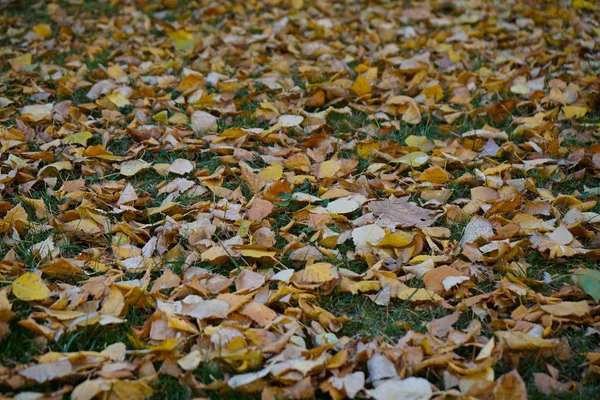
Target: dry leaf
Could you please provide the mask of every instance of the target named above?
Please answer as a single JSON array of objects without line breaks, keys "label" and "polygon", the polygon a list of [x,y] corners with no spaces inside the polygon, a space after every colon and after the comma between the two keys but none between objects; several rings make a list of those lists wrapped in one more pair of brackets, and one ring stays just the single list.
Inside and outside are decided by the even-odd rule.
[{"label": "dry leaf", "polygon": [[70,375],[73,371],[72,364],[68,359],[54,362],[43,363],[29,367],[19,372],[24,377],[35,381],[39,383],[43,383]]},{"label": "dry leaf", "polygon": [[50,293],[50,291],[39,275],[32,273],[25,273],[15,280],[12,284],[12,290],[14,295],[21,300],[27,301],[42,300],[48,297]]},{"label": "dry leaf", "polygon": [[386,227],[393,229],[397,226],[408,227],[415,226],[421,228],[429,226],[435,222],[434,213],[425,209],[408,202],[408,197],[398,198],[391,196],[389,200],[371,202],[368,206],[377,218],[377,224]]},{"label": "dry leaf", "polygon": [[212,115],[206,112],[202,111],[195,111],[191,116],[191,122],[192,130],[196,133],[201,134],[205,134],[218,131],[218,119]]},{"label": "dry leaf", "polygon": [[408,400],[429,400],[433,393],[431,389],[431,386],[428,381],[422,378],[411,377],[401,380],[389,380],[379,385],[373,390],[367,390],[368,395],[377,400],[390,400],[402,398]]}]

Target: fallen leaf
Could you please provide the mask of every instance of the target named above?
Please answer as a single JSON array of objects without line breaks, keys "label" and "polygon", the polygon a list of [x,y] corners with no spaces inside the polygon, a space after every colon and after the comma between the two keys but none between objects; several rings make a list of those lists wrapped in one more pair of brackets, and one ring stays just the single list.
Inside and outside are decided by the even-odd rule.
[{"label": "fallen leaf", "polygon": [[38,24],[33,27],[33,31],[39,36],[44,39],[49,39],[52,35],[52,31],[51,27],[47,24]]},{"label": "fallen leaf", "polygon": [[593,270],[587,269],[577,269],[573,275],[573,280],[576,285],[584,292],[589,295],[598,303],[600,300],[600,271]]},{"label": "fallen leaf", "polygon": [[392,229],[399,225],[403,227],[410,227],[415,226],[421,228],[432,225],[435,221],[434,213],[426,209],[417,206],[408,202],[409,197],[396,198],[392,196],[387,200],[370,202],[368,206],[377,218],[377,224],[381,226],[388,227]]},{"label": "fallen leaf", "polygon": [[266,217],[273,211],[274,207],[272,203],[268,201],[260,199],[255,199],[252,206],[248,211],[247,216],[250,220],[259,221],[263,220]]},{"label": "fallen leaf", "polygon": [[357,250],[367,249],[378,244],[385,238],[386,232],[380,227],[374,224],[366,225],[362,227],[356,228],[352,231],[352,238],[354,243]]},{"label": "fallen leaf", "polygon": [[25,117],[34,122],[38,122],[44,119],[49,117],[52,113],[53,109],[53,103],[48,103],[50,104],[24,106],[21,110],[21,114]]},{"label": "fallen leaf", "polygon": [[26,368],[18,373],[26,378],[33,380],[39,383],[42,383],[67,376],[73,373],[72,363],[67,359],[59,361],[46,363],[42,363]]},{"label": "fallen leaf", "polygon": [[279,122],[280,122],[282,127],[292,127],[299,126],[305,118],[299,115],[281,115],[279,118]]},{"label": "fallen leaf", "polygon": [[326,208],[330,213],[339,214],[348,214],[353,212],[357,210],[361,207],[361,203],[355,199],[351,197],[347,197],[345,198],[339,198],[328,203]]},{"label": "fallen leaf", "polygon": [[153,165],[143,160],[134,160],[128,161],[122,163],[120,167],[120,174],[128,177],[136,175],[136,174],[141,171],[149,168]]},{"label": "fallen leaf", "polygon": [[370,93],[372,89],[370,84],[366,77],[360,74],[354,83],[351,88],[351,91],[358,96],[363,96]]},{"label": "fallen leaf", "polygon": [[416,151],[418,152],[413,152],[405,155],[397,159],[397,162],[401,163],[406,164],[413,167],[418,167],[424,164],[429,160],[429,156],[425,153],[420,151]]},{"label": "fallen leaf", "polygon": [[484,219],[479,217],[475,217],[470,221],[464,229],[463,235],[460,241],[461,246],[462,245],[475,242],[477,239],[482,238],[486,239],[494,235],[494,232],[492,226],[488,221]]},{"label": "fallen leaf", "polygon": [[558,343],[554,341],[540,338],[522,332],[500,331],[496,331],[495,334],[498,338],[498,340],[504,343],[508,349],[516,351],[530,350],[551,349],[557,347]]},{"label": "fallen leaf", "polygon": [[201,134],[205,134],[218,131],[218,118],[206,112],[202,111],[195,111],[191,116],[191,122],[192,130],[196,133]]},{"label": "fallen leaf", "polygon": [[523,380],[516,369],[499,377],[493,391],[494,399],[501,400],[528,400],[527,388]]},{"label": "fallen leaf", "polygon": [[590,309],[587,301],[581,301],[579,302],[561,302],[556,304],[544,305],[540,305],[540,308],[548,313],[558,317],[565,317],[569,316],[580,317],[590,314]]},{"label": "fallen leaf", "polygon": [[422,378],[411,377],[401,380],[390,380],[382,383],[372,390],[367,390],[367,394],[376,400],[392,400],[396,399],[411,400],[429,400],[433,394],[430,383]]},{"label": "fallen leaf", "polygon": [[42,300],[48,297],[50,293],[50,291],[39,275],[30,272],[22,275],[12,282],[12,289],[13,293],[18,299],[26,301]]},{"label": "fallen leaf", "polygon": [[178,175],[184,175],[190,173],[194,168],[194,164],[190,161],[186,159],[182,159],[180,158],[181,159],[176,159],[171,165],[167,171]]}]

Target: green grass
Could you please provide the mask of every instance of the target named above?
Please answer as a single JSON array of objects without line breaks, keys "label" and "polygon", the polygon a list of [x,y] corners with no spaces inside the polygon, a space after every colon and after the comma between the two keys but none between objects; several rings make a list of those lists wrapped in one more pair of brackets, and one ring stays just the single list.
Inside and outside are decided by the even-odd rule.
[{"label": "green grass", "polygon": [[33,307],[26,303],[21,301],[14,301],[12,311],[17,315],[9,323],[10,332],[9,336],[0,341],[0,365],[8,367],[13,367],[25,363],[32,362],[36,356],[43,354],[45,352],[43,340],[36,339],[36,334],[18,324],[18,320],[26,318],[33,309]]},{"label": "green grass", "polygon": [[178,380],[170,376],[164,374],[160,374],[159,377],[152,385],[154,392],[151,398],[153,400],[159,400],[168,398],[174,400],[189,400],[194,397],[190,388],[181,384]]},{"label": "green grass", "polygon": [[93,351],[102,351],[108,345],[120,342],[126,343],[128,349],[134,348],[128,336],[133,334],[132,326],[142,325],[149,315],[146,311],[129,307],[126,316],[126,323],[107,326],[94,325],[71,332],[65,332],[57,341],[48,341],[42,340],[29,330],[19,325],[18,321],[25,319],[36,309],[25,302],[17,300],[13,304],[13,311],[17,316],[10,321],[10,335],[0,342],[0,356],[1,364],[7,366],[33,362],[35,357],[41,355],[47,351],[64,352]]},{"label": "green grass", "polygon": [[25,25],[33,25],[41,23],[51,23],[50,17],[46,12],[45,7],[36,0],[21,0],[7,3],[3,3],[0,6],[0,14],[9,18],[15,19],[19,22]]},{"label": "green grass", "polygon": [[[10,334],[0,342],[0,365],[10,368],[25,364],[34,363],[36,358],[48,352],[69,352],[92,351],[100,352],[110,345],[115,343],[122,342],[130,349],[134,348],[129,338],[133,333],[132,326],[143,324],[149,315],[143,311],[130,308],[127,313],[127,321],[123,324],[107,326],[96,325],[78,329],[73,332],[66,332],[56,341],[48,340],[19,325],[19,321],[28,317],[31,312],[37,310],[25,302],[16,300],[13,304],[13,311],[17,315],[9,322]],[[25,386],[28,391],[48,392],[60,389],[66,384],[76,385],[82,380],[77,377],[72,377],[67,380],[60,380],[50,381],[40,385],[33,385]],[[0,393],[7,393],[12,392],[10,388],[0,385]]]},{"label": "green grass", "polygon": [[[160,374],[157,380],[152,383],[152,388],[155,390],[150,400],[156,400],[168,398],[174,400],[190,400],[201,395],[207,396],[212,400],[223,399],[246,400],[256,400],[261,398],[260,393],[256,394],[246,394],[229,390],[219,391],[199,391],[196,393],[188,386],[173,377],[164,374]],[[193,375],[198,382],[205,384],[209,384],[215,379],[223,379],[223,369],[219,366],[211,362],[201,363],[199,367],[193,371]]]},{"label": "green grass", "polygon": [[380,336],[390,343],[395,343],[410,329],[425,332],[425,323],[433,319],[443,317],[449,313],[438,307],[425,307],[423,311],[416,312],[410,302],[405,302],[393,299],[388,307],[378,305],[365,296],[334,292],[332,295],[318,297],[317,304],[336,316],[345,316],[351,318],[336,335],[339,337],[344,335],[359,338],[372,338]]},{"label": "green grass", "polygon": [[[559,370],[560,376],[560,381],[565,382],[569,381],[582,382],[578,386],[576,391],[564,393],[556,393],[547,397],[536,388],[534,382],[534,373],[549,373],[545,367],[545,360],[537,358],[532,355],[526,357],[519,362],[519,371],[527,385],[529,399],[545,399],[549,398],[574,400],[579,399],[589,399],[597,397],[594,393],[600,389],[600,382],[593,376],[590,377],[586,376],[588,368],[586,356],[586,352],[596,352],[600,350],[600,347],[597,340],[594,336],[585,336],[582,329],[570,327],[565,329],[562,336],[566,338],[571,349],[572,356],[569,360],[563,361],[553,358],[551,361],[551,365]],[[500,361],[495,368],[498,373],[506,373],[513,368]]]},{"label": "green grass", "polygon": [[336,134],[352,132],[371,123],[369,119],[369,114],[353,110],[351,115],[332,112],[327,116],[327,122],[334,130]]}]

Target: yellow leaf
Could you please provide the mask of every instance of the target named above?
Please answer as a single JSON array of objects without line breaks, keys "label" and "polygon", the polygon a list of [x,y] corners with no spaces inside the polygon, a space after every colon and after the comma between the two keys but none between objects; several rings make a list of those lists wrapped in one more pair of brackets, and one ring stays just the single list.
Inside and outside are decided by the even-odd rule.
[{"label": "yellow leaf", "polygon": [[202,253],[201,257],[201,261],[215,264],[219,264],[227,262],[230,258],[229,259],[229,255],[222,246],[214,246],[207,250]]},{"label": "yellow leaf", "polygon": [[12,289],[13,293],[18,299],[26,301],[42,300],[48,297],[50,293],[50,291],[40,276],[34,273],[25,273],[15,280],[12,284]]},{"label": "yellow leaf", "polygon": [[73,232],[73,233],[77,232],[77,234],[85,233],[89,235],[93,235],[104,231],[91,219],[77,219],[67,223],[63,225],[63,231],[68,232]]},{"label": "yellow leaf", "polygon": [[49,39],[52,35],[52,31],[51,27],[47,24],[39,24],[33,27],[33,31],[39,36],[45,39]]},{"label": "yellow leaf", "polygon": [[376,280],[356,281],[350,279],[343,276],[340,285],[340,292],[349,292],[353,294],[363,293],[367,292],[378,291],[381,287],[380,283]]},{"label": "yellow leaf", "polygon": [[122,399],[135,400],[143,400],[149,398],[153,393],[153,389],[147,384],[141,380],[137,381],[115,380],[111,388],[111,394],[114,394],[116,398]]},{"label": "yellow leaf", "polygon": [[114,79],[118,79],[127,76],[127,73],[121,68],[119,64],[115,64],[107,68],[107,72],[110,77]]},{"label": "yellow leaf", "polygon": [[411,243],[414,237],[414,235],[410,233],[402,231],[397,231],[393,233],[387,232],[383,239],[378,243],[375,244],[378,246],[382,246],[401,247],[405,246]]},{"label": "yellow leaf", "polygon": [[77,260],[72,260],[63,258],[60,258],[50,261],[39,267],[39,268],[44,274],[48,276],[55,277],[81,276],[83,272],[81,268],[78,263],[83,266],[83,261]]},{"label": "yellow leaf", "polygon": [[168,122],[168,115],[166,110],[164,110],[154,115],[152,118],[155,121],[165,124]]},{"label": "yellow leaf", "polygon": [[[422,92],[423,95],[430,98],[434,98],[436,102],[441,100],[443,97],[443,91],[440,85],[433,85],[425,88]],[[460,57],[459,60],[460,62]]]},{"label": "yellow leaf", "polygon": [[260,258],[264,257],[273,258],[277,253],[276,251],[272,251],[255,249],[243,248],[238,248],[240,249],[236,249],[242,256],[252,258]]},{"label": "yellow leaf", "polygon": [[223,131],[223,132],[219,134],[219,136],[224,137],[235,139],[245,136],[247,132],[240,128],[228,128]]},{"label": "yellow leaf", "polygon": [[420,148],[426,144],[430,143],[426,136],[421,136],[409,135],[405,140],[406,145],[412,147]]},{"label": "yellow leaf", "polygon": [[178,318],[171,315],[168,319],[168,326],[169,328],[193,334],[198,334],[198,329],[190,322],[184,319]]},{"label": "yellow leaf", "polygon": [[175,349],[179,343],[179,340],[174,338],[168,337],[161,344],[154,346],[148,346],[148,350],[149,349],[153,352],[169,352]]},{"label": "yellow leaf", "polygon": [[560,317],[565,317],[569,316],[580,317],[590,314],[590,309],[588,304],[586,300],[578,302],[561,302],[556,304],[548,305],[541,305],[540,307],[545,311],[555,316]]},{"label": "yellow leaf", "polygon": [[441,297],[432,291],[422,288],[418,289],[414,289],[410,288],[402,291],[398,293],[397,297],[402,300],[406,300],[415,302],[418,301],[441,301],[442,299]]},{"label": "yellow leaf", "polygon": [[11,64],[14,68],[15,64],[21,67],[25,67],[31,65],[32,63],[32,55],[31,53],[27,53],[19,57],[15,58],[11,60]]},{"label": "yellow leaf", "polygon": [[122,175],[130,177],[145,169],[150,168],[151,164],[143,160],[133,160],[125,162],[121,163],[120,174]]},{"label": "yellow leaf", "polygon": [[592,11],[594,11],[596,8],[593,2],[582,0],[572,0],[572,6],[574,10],[586,9]]},{"label": "yellow leaf", "polygon": [[448,181],[449,179],[448,173],[443,169],[439,167],[430,167],[424,171],[417,179],[417,181],[422,182],[426,182],[434,184],[442,184]]},{"label": "yellow leaf", "polygon": [[395,160],[398,162],[409,165],[415,167],[421,166],[429,160],[429,158],[427,154],[418,150],[417,152],[413,152],[405,155]]},{"label": "yellow leaf", "polygon": [[117,93],[112,93],[107,96],[110,101],[118,107],[123,107],[131,104],[127,98],[126,98],[122,95],[120,93],[116,92]]},{"label": "yellow leaf", "polygon": [[84,152],[84,156],[89,157],[94,157],[107,160],[111,160],[118,161],[123,159],[124,157],[115,155],[111,152],[107,150],[101,145],[91,146],[86,148]]},{"label": "yellow leaf", "polygon": [[169,117],[168,122],[173,125],[185,125],[189,123],[189,119],[188,118],[185,114],[181,113],[176,113]]},{"label": "yellow leaf", "polygon": [[341,167],[339,161],[329,160],[320,164],[318,170],[318,178],[322,179],[325,178],[330,178],[334,176],[340,169]]},{"label": "yellow leaf", "polygon": [[[455,63],[456,63],[462,60],[461,56],[455,52],[454,51],[452,48],[449,48],[448,51],[448,55],[451,61]],[[440,85],[435,85],[438,86]]]},{"label": "yellow leaf", "polygon": [[314,263],[302,270],[294,273],[292,281],[300,285],[317,285],[336,280],[340,278],[338,270],[334,265],[327,263]]},{"label": "yellow leaf", "polygon": [[194,39],[192,34],[184,30],[182,29],[168,33],[168,35],[173,42],[173,44],[177,50],[185,52],[193,50],[195,43]]},{"label": "yellow leaf", "polygon": [[88,140],[92,137],[92,133],[88,131],[83,131],[73,134],[72,134],[64,138],[63,139],[63,143],[66,144],[80,144],[85,146],[86,145]]},{"label": "yellow leaf", "polygon": [[368,71],[369,67],[366,65],[364,64],[360,64],[354,68],[354,70],[355,72],[360,74]]},{"label": "yellow leaf", "polygon": [[569,119],[576,118],[580,118],[584,117],[587,113],[587,108],[578,106],[563,106],[562,109],[565,115],[565,118]]},{"label": "yellow leaf", "polygon": [[529,350],[548,349],[557,347],[558,342],[551,340],[544,339],[522,332],[502,331],[498,331],[494,333],[498,338],[499,342],[503,342],[511,350],[521,351],[524,350]]},{"label": "yellow leaf", "polygon": [[189,40],[193,39],[193,35],[190,33],[182,29],[179,29],[179,30],[171,32],[168,33],[169,38],[173,40]]},{"label": "yellow leaf", "polygon": [[357,143],[355,148],[357,153],[361,159],[365,159],[369,157],[372,149],[377,150],[380,148],[380,142],[376,141],[374,142],[367,142]]},{"label": "yellow leaf", "polygon": [[422,117],[420,112],[418,108],[415,104],[411,103],[409,103],[407,108],[402,117],[402,120],[407,123],[413,124],[417,124],[421,122],[422,121]]},{"label": "yellow leaf", "polygon": [[274,182],[279,180],[282,176],[283,172],[283,169],[281,165],[276,164],[265,168],[259,173],[259,178],[266,183]]},{"label": "yellow leaf", "polygon": [[352,92],[358,96],[362,96],[370,93],[371,91],[371,86],[367,78],[362,75],[360,75],[356,80],[350,89]]},{"label": "yellow leaf", "polygon": [[238,236],[243,237],[247,236],[249,232],[250,227],[252,224],[252,222],[247,220],[243,220],[238,231]]}]

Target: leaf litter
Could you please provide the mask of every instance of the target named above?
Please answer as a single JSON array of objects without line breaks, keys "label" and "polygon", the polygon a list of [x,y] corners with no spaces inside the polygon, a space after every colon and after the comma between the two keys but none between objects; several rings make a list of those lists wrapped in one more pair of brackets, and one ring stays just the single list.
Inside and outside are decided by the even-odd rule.
[{"label": "leaf litter", "polygon": [[[596,385],[600,370],[599,326],[600,190],[600,152],[599,9],[593,2],[572,0],[541,7],[535,2],[430,1],[329,3],[307,0],[208,3],[171,0],[91,2],[87,0],[1,4],[0,164],[0,347],[0,388],[14,398],[164,398],[164,379],[172,379],[191,396],[207,397],[237,391],[267,399],[313,397],[395,399],[465,398],[524,399],[533,394],[580,392]],[[86,347],[86,334],[115,333],[99,347]],[[370,330],[351,332],[350,325],[376,320]],[[8,348],[32,344],[16,358]],[[576,367],[565,368],[572,358],[580,361]]]}]

